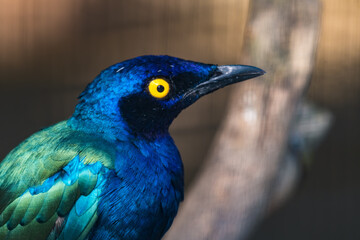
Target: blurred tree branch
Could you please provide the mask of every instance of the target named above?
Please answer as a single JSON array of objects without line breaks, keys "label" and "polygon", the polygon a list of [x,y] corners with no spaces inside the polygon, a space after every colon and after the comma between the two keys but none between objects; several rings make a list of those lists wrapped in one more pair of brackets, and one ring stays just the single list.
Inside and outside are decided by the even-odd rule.
[{"label": "blurred tree branch", "polygon": [[296,107],[300,102],[309,82],[314,62],[318,33],[320,6],[318,1],[312,0],[253,0],[250,9],[250,16],[245,41],[245,57],[246,62],[264,69],[268,72],[265,77],[240,84],[233,90],[228,113],[216,138],[207,163],[191,190],[186,196],[182,207],[175,221],[166,238],[171,240],[178,239],[245,239],[266,213],[267,208],[273,198],[280,167],[286,154],[287,145]]}]

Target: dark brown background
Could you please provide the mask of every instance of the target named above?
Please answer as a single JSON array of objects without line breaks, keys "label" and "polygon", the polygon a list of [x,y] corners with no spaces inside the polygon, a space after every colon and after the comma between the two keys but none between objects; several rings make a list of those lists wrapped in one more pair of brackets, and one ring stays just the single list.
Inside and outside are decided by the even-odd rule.
[{"label": "dark brown background", "polygon": [[[219,64],[230,64],[241,63],[242,41],[250,0],[137,0],[127,1],[63,0],[59,1],[37,0],[0,0],[0,159],[21,141],[39,129],[69,117],[74,109],[77,96],[88,82],[92,80],[102,69],[116,62],[143,54],[166,54],[193,60]],[[314,74],[308,95],[315,103],[332,111],[335,116],[335,122],[328,136],[316,153],[314,162],[298,193],[282,208],[265,220],[252,239],[360,239],[360,179],[359,175],[360,163],[358,141],[360,134],[360,93],[360,2],[356,0],[323,0],[322,25]],[[201,100],[182,113],[172,126],[171,131],[180,150],[186,167],[186,183],[190,182],[204,158],[223,115],[230,88],[225,88]]]}]

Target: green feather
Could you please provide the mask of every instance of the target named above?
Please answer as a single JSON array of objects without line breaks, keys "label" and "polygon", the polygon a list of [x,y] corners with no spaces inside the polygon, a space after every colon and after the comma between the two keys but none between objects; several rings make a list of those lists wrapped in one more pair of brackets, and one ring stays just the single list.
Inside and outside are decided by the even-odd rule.
[{"label": "green feather", "polygon": [[0,226],[0,239],[5,239],[7,234],[8,234],[9,231],[5,225],[4,224],[1,228]]},{"label": "green feather", "polygon": [[24,226],[31,222],[38,214],[42,206],[46,196],[46,193],[40,193],[36,195],[31,195],[31,200],[28,208],[23,218],[20,223],[23,227]]},{"label": "green feather", "polygon": [[58,211],[59,216],[64,216],[68,214],[72,207],[73,207],[76,200],[79,197],[80,193],[78,189],[78,181],[75,182],[75,183],[69,186],[65,186],[64,192],[59,206]]},{"label": "green feather", "polygon": [[[75,239],[79,239],[79,238],[86,229],[95,222],[94,217],[97,218],[97,214],[96,212],[97,210],[98,200],[94,202],[94,203],[83,215],[79,216],[75,213],[75,207],[70,214],[68,221],[62,233],[59,237],[59,240],[64,239],[62,240]],[[76,220],[73,218],[77,218]]]},{"label": "green feather", "polygon": [[86,169],[79,174],[79,178],[80,192],[82,195],[88,195],[94,188],[97,182],[97,175],[92,173],[89,169]]},{"label": "green feather", "polygon": [[15,201],[14,201],[4,210],[0,216],[0,226],[1,226],[7,222],[10,218],[20,199],[15,199]]},{"label": "green feather", "polygon": [[30,193],[28,192],[26,193],[20,197],[18,203],[11,216],[7,224],[8,228],[11,229],[15,228],[20,222],[24,216],[29,206],[31,200]]},{"label": "green feather", "polygon": [[35,220],[31,221],[28,225],[24,226],[18,225],[17,227],[10,231],[8,231],[5,238],[0,238],[0,239],[13,240],[45,240],[50,233],[53,227],[55,222],[58,217],[56,213],[45,223],[39,223]]},{"label": "green feather", "polygon": [[41,209],[39,213],[36,218],[37,221],[41,223],[45,222],[52,217],[57,210],[61,200],[64,191],[64,187],[65,185],[63,182],[59,181],[54,186],[50,188],[46,194],[46,198],[45,198]]},{"label": "green feather", "polygon": [[[67,164],[77,156],[82,159],[84,164],[92,164],[100,161],[107,169],[114,169],[115,148],[112,144],[105,141],[99,141],[96,136],[73,130],[64,121],[38,132],[31,136],[10,152],[0,164],[0,239],[45,239],[51,231],[57,218],[67,216],[81,195],[88,196],[94,189],[98,180],[98,176],[87,169],[79,173],[78,179],[70,186],[59,180],[48,191],[32,195],[27,189],[41,185],[47,179],[63,169]],[[81,217],[81,232],[77,232],[78,236],[86,236],[96,218],[97,200]]]},{"label": "green feather", "polygon": [[96,136],[73,130],[67,124],[65,120],[53,126],[36,133],[27,139],[10,152],[0,164],[0,212],[2,212],[8,204],[18,197],[27,189],[31,187],[41,185],[44,180],[50,177],[67,165],[77,154],[81,159],[85,157],[84,164],[91,164],[99,161],[106,167],[110,169],[114,169],[115,148],[111,143],[104,141],[99,142]]},{"label": "green feather", "polygon": [[95,212],[91,218],[87,225],[79,237],[78,240],[82,240],[86,239],[87,236],[91,229],[98,217],[97,213]]}]

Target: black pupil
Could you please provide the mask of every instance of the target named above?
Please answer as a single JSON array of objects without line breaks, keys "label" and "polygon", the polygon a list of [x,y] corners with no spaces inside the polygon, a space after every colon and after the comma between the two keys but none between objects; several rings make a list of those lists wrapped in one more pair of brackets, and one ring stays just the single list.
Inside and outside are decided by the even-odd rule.
[{"label": "black pupil", "polygon": [[164,86],[160,85],[157,86],[157,91],[161,93],[162,92],[165,90]]}]

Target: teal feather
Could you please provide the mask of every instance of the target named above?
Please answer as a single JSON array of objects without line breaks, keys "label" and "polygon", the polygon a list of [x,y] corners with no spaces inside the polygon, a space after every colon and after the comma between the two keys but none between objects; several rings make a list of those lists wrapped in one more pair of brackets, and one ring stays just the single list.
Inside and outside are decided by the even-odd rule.
[{"label": "teal feather", "polygon": [[36,220],[40,223],[42,223],[48,221],[56,212],[60,203],[64,190],[64,185],[62,182],[58,181],[54,186],[50,188],[46,194],[46,198],[45,198],[41,209],[38,215],[37,214]]},{"label": "teal feather", "polygon": [[42,193],[35,195],[31,196],[31,200],[27,211],[26,212],[23,218],[20,223],[24,226],[30,223],[38,214],[43,204],[44,200],[46,196],[46,193]]},{"label": "teal feather", "polygon": [[20,200],[21,199],[17,199],[11,203],[2,213],[0,216],[0,226],[5,225],[3,224],[7,223],[11,216],[13,212],[17,205],[17,204]]},{"label": "teal feather", "polygon": [[81,216],[93,206],[97,201],[100,194],[100,189],[94,189],[92,193],[87,196],[81,196],[78,200],[75,205],[75,211],[78,216]]},{"label": "teal feather", "polygon": [[61,234],[58,239],[70,240],[75,239],[79,239],[79,237],[83,232],[91,221],[96,213],[98,205],[99,197],[99,191],[94,190],[92,193],[87,196],[81,196],[77,202],[76,207],[71,210],[67,218],[67,221]]},{"label": "teal feather", "polygon": [[20,223],[26,212],[30,204],[31,198],[28,196],[31,195],[27,192],[29,194],[25,194],[21,196],[9,220],[8,221],[7,226],[9,229],[13,229],[14,228]]},{"label": "teal feather", "polygon": [[59,205],[58,211],[57,211],[59,216],[64,217],[70,211],[74,204],[77,198],[79,197],[80,193],[78,190],[78,182],[77,182],[73,184],[68,186],[69,185],[65,185],[65,187],[64,192]]},{"label": "teal feather", "polygon": [[[6,224],[6,229],[0,228],[0,234],[6,234],[5,239],[12,239],[12,236],[18,236],[18,232],[32,229],[32,226],[36,227],[39,224],[45,223],[49,226],[54,226],[48,221],[54,221],[58,216],[63,217],[67,216],[67,220],[71,218],[71,223],[64,226],[72,234],[65,236],[67,240],[69,236],[85,237],[97,218],[96,213],[100,195],[100,189],[104,183],[104,177],[99,177],[107,171],[101,163],[91,164],[84,164],[84,157],[81,161],[78,155],[63,168],[63,171],[55,173],[52,177],[45,179],[41,185],[31,187],[22,194],[6,207],[0,216],[1,224]],[[47,230],[52,237],[56,238],[60,233],[51,228]],[[76,229],[72,228],[77,225]]]},{"label": "teal feather", "polygon": [[93,190],[96,185],[98,179],[97,175],[91,172],[89,168],[87,168],[80,172],[78,179],[80,187],[80,192],[81,194],[86,196],[87,195]]}]

